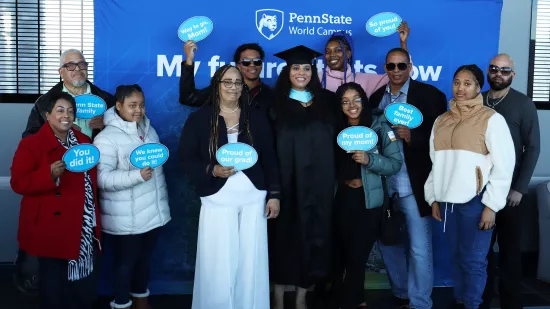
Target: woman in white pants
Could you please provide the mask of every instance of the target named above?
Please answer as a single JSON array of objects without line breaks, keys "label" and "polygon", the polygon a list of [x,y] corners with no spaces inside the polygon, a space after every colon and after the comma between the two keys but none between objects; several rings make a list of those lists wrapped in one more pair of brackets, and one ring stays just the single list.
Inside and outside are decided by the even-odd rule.
[{"label": "woman in white pants", "polygon": [[[277,217],[279,210],[279,176],[272,131],[266,115],[258,109],[250,108],[240,100],[243,84],[242,74],[232,65],[225,65],[216,72],[211,81],[212,95],[203,107],[189,116],[184,127],[180,144],[184,170],[195,186],[201,201],[193,299],[192,309],[269,309],[269,282],[267,236],[267,219]],[[246,143],[254,148],[258,154],[258,161],[251,168],[238,172],[232,167],[223,167],[216,161],[216,153],[219,147],[234,142]]]}]

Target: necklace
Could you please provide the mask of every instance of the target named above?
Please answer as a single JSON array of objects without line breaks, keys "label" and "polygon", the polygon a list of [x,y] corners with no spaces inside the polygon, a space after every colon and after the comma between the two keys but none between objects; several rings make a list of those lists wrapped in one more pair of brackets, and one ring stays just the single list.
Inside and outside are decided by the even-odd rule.
[{"label": "necklace", "polygon": [[225,111],[221,106],[220,104],[220,109],[222,112],[230,114],[236,112],[239,108],[239,106],[237,106],[234,110],[230,111]]},{"label": "necklace", "polygon": [[[489,92],[487,95],[486,103],[488,107],[492,108],[494,109],[498,104],[502,102],[509,92],[509,88],[508,90],[505,94],[505,95],[501,97],[498,101],[491,103],[489,101]],[[493,97],[492,99],[494,99]]]}]

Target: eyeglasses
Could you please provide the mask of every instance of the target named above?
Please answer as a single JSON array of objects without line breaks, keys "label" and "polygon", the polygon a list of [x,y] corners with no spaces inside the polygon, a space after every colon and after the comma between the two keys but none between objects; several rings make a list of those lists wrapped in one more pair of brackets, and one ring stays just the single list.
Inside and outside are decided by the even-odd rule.
[{"label": "eyeglasses", "polygon": [[233,82],[230,80],[224,80],[220,81],[222,82],[225,88],[232,88],[233,84],[234,85],[236,86],[234,87],[238,89],[243,87],[243,82],[239,80]]},{"label": "eyeglasses", "polygon": [[509,67],[499,67],[494,65],[490,65],[488,70],[490,74],[496,75],[500,70],[502,76],[509,76],[513,71],[513,69]]},{"label": "eyeglasses", "polygon": [[403,71],[407,69],[409,66],[409,64],[407,63],[386,63],[385,66],[388,71],[393,71],[397,67],[399,71]]},{"label": "eyeglasses", "polygon": [[253,64],[255,66],[261,66],[263,64],[263,60],[257,58],[252,60],[244,58],[240,63],[241,65],[246,66],[251,66]]},{"label": "eyeglasses", "polygon": [[65,68],[69,71],[74,71],[76,68],[78,66],[80,70],[87,70],[88,66],[88,63],[84,61],[82,61],[77,63],[69,62],[64,64],[61,66]]}]

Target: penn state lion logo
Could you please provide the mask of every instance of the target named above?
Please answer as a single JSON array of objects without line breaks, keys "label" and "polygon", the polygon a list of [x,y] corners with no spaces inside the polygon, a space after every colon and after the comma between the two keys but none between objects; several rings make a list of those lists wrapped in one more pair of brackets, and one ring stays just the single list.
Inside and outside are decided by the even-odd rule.
[{"label": "penn state lion logo", "polygon": [[256,10],[256,26],[258,30],[266,39],[270,40],[277,36],[281,31],[283,27],[284,23],[284,12],[279,10],[271,9]]}]

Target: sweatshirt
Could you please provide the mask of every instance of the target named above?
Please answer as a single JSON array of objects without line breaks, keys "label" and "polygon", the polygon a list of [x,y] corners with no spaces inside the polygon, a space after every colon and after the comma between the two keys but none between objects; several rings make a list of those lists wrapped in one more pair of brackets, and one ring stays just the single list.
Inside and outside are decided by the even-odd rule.
[{"label": "sweatshirt", "polygon": [[483,106],[482,94],[479,94],[475,99],[463,101],[458,101],[454,99],[450,101],[450,110],[438,117],[432,129],[430,140],[430,156],[432,163],[432,169],[424,187],[426,201],[430,206],[435,202],[443,202],[461,204],[467,203],[479,194],[483,194],[482,203],[496,212],[505,207],[514,169],[515,155],[513,141],[504,117],[488,107]]}]

